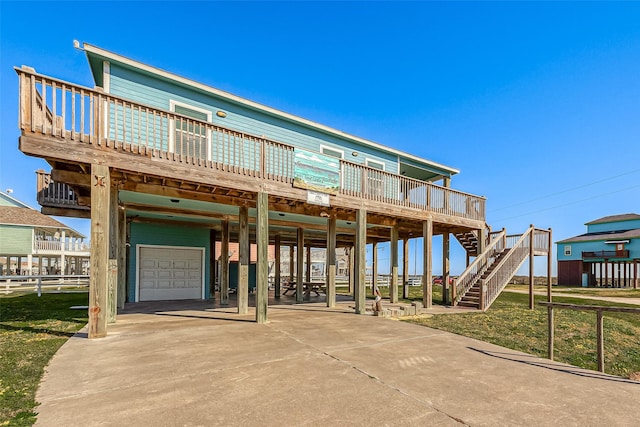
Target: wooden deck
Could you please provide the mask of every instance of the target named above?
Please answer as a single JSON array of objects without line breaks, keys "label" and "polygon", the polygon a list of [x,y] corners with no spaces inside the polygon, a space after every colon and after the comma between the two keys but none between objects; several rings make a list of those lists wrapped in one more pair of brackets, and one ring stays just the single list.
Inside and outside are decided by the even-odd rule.
[{"label": "wooden deck", "polygon": [[111,170],[111,179],[118,183],[118,189],[227,204],[255,206],[256,195],[262,191],[269,195],[269,210],[318,216],[327,211],[341,219],[354,220],[356,209],[366,209],[369,223],[387,227],[398,224],[401,234],[422,233],[421,220],[432,219],[435,233],[485,228],[485,201],[482,197],[341,160],[342,184],[338,194],[330,196],[330,208],[307,204],[307,190],[293,187],[293,146],[204,122],[38,74],[29,68],[16,68],[20,82],[20,148],[25,154],[45,158],[52,166],[51,182],[68,184],[73,190],[73,196],[62,190],[44,194],[45,185],[39,186],[42,196],[41,203],[50,207],[53,213],[61,214],[73,207],[73,216],[88,216],[90,201],[90,173],[92,164],[107,165]]}]

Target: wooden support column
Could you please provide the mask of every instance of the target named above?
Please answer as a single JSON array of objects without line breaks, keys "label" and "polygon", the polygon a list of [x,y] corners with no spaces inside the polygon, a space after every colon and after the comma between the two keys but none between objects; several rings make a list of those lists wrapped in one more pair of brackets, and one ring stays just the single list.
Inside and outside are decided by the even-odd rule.
[{"label": "wooden support column", "polygon": [[297,230],[297,237],[296,260],[296,302],[300,304],[303,300],[303,283],[304,277],[303,275],[304,271],[303,267],[304,259],[304,229],[300,227]]},{"label": "wooden support column", "polygon": [[349,295],[354,296],[355,294],[354,288],[355,278],[355,246],[352,246],[349,251]]},{"label": "wooden support column", "polygon": [[365,284],[366,262],[366,233],[367,213],[365,209],[362,208],[357,210],[356,217],[356,222],[355,257],[355,273],[354,288],[355,310],[356,314],[364,314],[365,310]]},{"label": "wooden support column", "polygon": [[337,224],[336,218],[333,216],[327,220],[327,239],[326,262],[327,269],[326,270],[326,301],[327,307],[331,308],[335,307],[336,299],[336,222]]},{"label": "wooden support column", "polygon": [[274,298],[281,298],[281,237],[278,233],[275,237],[275,266],[274,289]]},{"label": "wooden support column", "polygon": [[378,253],[377,242],[372,243],[372,283],[371,281],[372,289],[372,293],[378,286],[378,272],[377,274],[378,266]]},{"label": "wooden support column", "polygon": [[638,260],[634,260],[634,274],[633,285],[634,289],[637,289],[638,287]]},{"label": "wooden support column", "polygon": [[306,258],[305,273],[306,281],[309,282],[311,281],[311,248],[310,244],[306,244]]},{"label": "wooden support column", "polygon": [[403,240],[403,272],[402,276],[403,286],[403,298],[408,300],[409,296],[409,240],[407,236]]},{"label": "wooden support column", "polygon": [[256,207],[256,234],[257,256],[256,283],[256,323],[266,323],[268,320],[267,310],[268,306],[268,275],[269,271],[268,266],[269,231],[268,220],[268,194],[264,192],[260,192],[257,196]]},{"label": "wooden support column", "polygon": [[293,282],[294,280],[294,261],[295,263],[294,254],[294,245],[290,245],[289,248],[289,282]]},{"label": "wooden support column", "polygon": [[[552,230],[550,227],[548,230],[548,240],[547,269],[547,302],[552,302],[552,266],[553,260],[552,256],[553,250]],[[594,274],[595,276],[595,271]]]},{"label": "wooden support column", "polygon": [[220,270],[220,303],[223,305],[229,305],[229,221],[225,219],[221,223],[221,247],[220,262],[219,266]]},{"label": "wooden support column", "polygon": [[426,308],[431,308],[433,300],[432,289],[432,247],[433,225],[433,221],[429,219],[423,222],[423,274],[422,278],[423,298],[423,306]]},{"label": "wooden support column", "polygon": [[391,231],[390,242],[390,266],[391,280],[389,286],[390,303],[398,303],[398,238],[399,232],[397,224],[392,227]]},{"label": "wooden support column", "polygon": [[[123,310],[126,301],[127,281],[127,237],[127,232],[126,211],[124,206],[118,206],[118,213],[117,217],[118,225],[118,246],[117,251],[118,265],[117,294],[118,308]],[[76,258],[76,271],[81,275],[82,268],[80,258]]]},{"label": "wooden support column", "polygon": [[217,274],[216,263],[216,248],[217,234],[215,229],[211,229],[209,235],[209,269],[210,279],[208,296],[207,297],[215,300],[215,287]]},{"label": "wooden support column", "polygon": [[442,238],[442,283],[443,305],[451,305],[450,292],[450,286],[449,282],[450,278],[450,235],[448,232],[444,232]]},{"label": "wooden support column", "polygon": [[91,164],[91,258],[89,300],[88,339],[105,337],[107,333],[108,297],[109,222],[110,188],[110,170],[106,165]]},{"label": "wooden support column", "polygon": [[109,288],[108,293],[108,323],[112,324],[116,322],[118,299],[118,249],[120,244],[119,239],[120,234],[118,228],[118,188],[114,185],[110,187],[109,206],[109,255],[108,284]]},{"label": "wooden support column", "polygon": [[534,246],[535,238],[534,240],[535,233],[535,229],[532,223],[530,226],[529,245],[529,307],[532,311],[535,307],[534,296]]},{"label": "wooden support column", "polygon": [[238,241],[239,245],[239,255],[237,293],[237,314],[244,314],[248,313],[249,272],[250,256],[249,225],[248,227],[248,206],[241,206],[239,209],[239,237]]}]

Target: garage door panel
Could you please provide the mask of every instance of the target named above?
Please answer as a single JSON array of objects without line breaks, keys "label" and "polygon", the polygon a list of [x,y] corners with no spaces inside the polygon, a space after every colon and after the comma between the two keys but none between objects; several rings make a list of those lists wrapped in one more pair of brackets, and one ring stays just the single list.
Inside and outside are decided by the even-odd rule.
[{"label": "garage door panel", "polygon": [[140,267],[139,300],[190,299],[202,298],[203,281],[202,276],[203,269],[202,260],[202,250],[189,248],[176,248],[141,247],[140,252],[140,258],[139,263]]}]

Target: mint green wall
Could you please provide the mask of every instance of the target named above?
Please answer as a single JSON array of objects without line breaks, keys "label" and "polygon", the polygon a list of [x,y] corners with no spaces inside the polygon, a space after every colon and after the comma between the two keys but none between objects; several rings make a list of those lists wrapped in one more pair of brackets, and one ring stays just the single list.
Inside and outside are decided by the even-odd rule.
[{"label": "mint green wall", "polygon": [[[128,282],[128,301],[135,301],[135,285],[137,265],[136,252],[136,245],[142,244],[151,245],[179,246],[205,248],[205,263],[203,267],[205,270],[205,288],[210,282],[210,274],[209,261],[210,257],[209,230],[204,228],[141,223],[131,222],[129,257]],[[208,290],[204,295],[208,295]]]},{"label": "mint green wall", "polygon": [[[271,139],[297,147],[318,152],[321,144],[344,151],[344,159],[357,163],[364,164],[367,158],[384,163],[386,172],[398,173],[398,159],[395,155],[328,134],[300,124],[291,122],[275,116],[226,101],[213,95],[197,91],[190,88],[173,84],[120,65],[112,63],[110,67],[110,93],[140,102],[144,104],[167,110],[170,108],[170,100],[177,101],[213,112],[212,122],[221,126],[259,136],[263,135]],[[224,119],[214,115],[219,109],[228,114]],[[358,152],[358,156],[352,156],[353,151]]]},{"label": "mint green wall", "polygon": [[32,253],[32,228],[28,226],[20,226],[0,225],[0,254],[5,255],[27,255]]}]

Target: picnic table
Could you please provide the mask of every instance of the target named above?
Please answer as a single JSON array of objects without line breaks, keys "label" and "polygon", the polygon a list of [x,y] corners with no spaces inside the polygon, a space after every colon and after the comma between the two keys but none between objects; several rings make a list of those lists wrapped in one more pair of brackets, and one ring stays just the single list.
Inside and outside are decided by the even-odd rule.
[{"label": "picnic table", "polygon": [[[312,291],[319,297],[320,293],[326,294],[325,286],[325,282],[305,281],[303,284],[303,288],[304,296],[309,296]],[[294,292],[290,295],[295,297],[297,290],[297,285],[296,281],[292,281],[283,283],[283,288],[284,290],[283,295],[287,295],[290,290]]]}]

